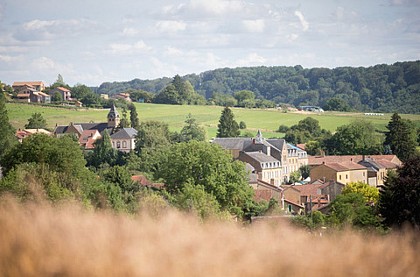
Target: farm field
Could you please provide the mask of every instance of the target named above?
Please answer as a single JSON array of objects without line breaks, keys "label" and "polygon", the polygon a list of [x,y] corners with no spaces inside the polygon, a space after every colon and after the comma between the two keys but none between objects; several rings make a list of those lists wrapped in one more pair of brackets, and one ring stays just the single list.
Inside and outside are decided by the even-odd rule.
[{"label": "farm field", "polygon": [[[294,125],[299,121],[309,116],[317,119],[320,123],[321,127],[334,132],[337,127],[349,123],[354,120],[367,120],[372,122],[378,130],[385,131],[392,114],[384,114],[384,116],[366,116],[362,113],[325,112],[321,114],[311,113],[292,112],[284,113],[280,111],[272,109],[268,110],[256,109],[232,108],[237,122],[244,121],[248,128],[241,133],[248,132],[254,133],[261,128],[265,137],[282,137],[282,133],[275,132],[281,124],[288,126]],[[219,118],[223,107],[215,106],[191,106],[152,104],[143,103],[135,103],[139,115],[140,121],[155,120],[166,122],[172,131],[179,131],[183,126],[186,116],[190,113],[197,119],[198,123],[205,127],[207,131],[208,138],[215,137]],[[61,125],[65,125],[71,122],[104,122],[109,109],[62,108],[12,103],[8,103],[6,106],[8,110],[9,119],[15,128],[23,128],[30,116],[36,112],[41,113],[46,120],[49,128],[53,129],[56,124]],[[411,115],[400,115],[404,118],[410,119],[420,126],[420,115]],[[122,114],[121,110],[118,111]]]}]

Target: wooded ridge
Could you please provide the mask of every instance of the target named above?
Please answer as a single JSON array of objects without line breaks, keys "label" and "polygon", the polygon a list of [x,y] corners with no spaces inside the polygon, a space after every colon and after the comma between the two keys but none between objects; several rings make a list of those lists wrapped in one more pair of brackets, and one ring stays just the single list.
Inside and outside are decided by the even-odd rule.
[{"label": "wooded ridge", "polygon": [[[370,67],[340,67],[332,69],[326,68],[316,68],[306,69],[299,65],[295,66],[251,67],[225,68],[208,71],[198,74],[183,75],[182,79],[190,81],[196,91],[208,99],[212,97],[214,93],[232,94],[236,91],[245,90],[253,91],[257,98],[271,100],[277,103],[286,103],[296,105],[309,105],[326,106],[329,99],[336,99],[341,100],[354,110],[363,111],[397,112],[402,113],[420,113],[420,61],[411,61],[407,62],[398,62],[391,65],[381,64]],[[172,78],[164,77],[160,79],[146,80],[135,79],[127,82],[107,82],[100,85],[95,91],[112,95],[120,92],[132,90],[143,90],[154,93],[160,92],[165,86],[171,82]]]}]

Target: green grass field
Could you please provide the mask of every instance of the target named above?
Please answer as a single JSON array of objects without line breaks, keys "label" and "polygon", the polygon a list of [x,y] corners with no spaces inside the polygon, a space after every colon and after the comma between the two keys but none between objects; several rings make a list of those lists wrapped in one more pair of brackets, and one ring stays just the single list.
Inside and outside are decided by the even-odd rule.
[{"label": "green grass field", "polygon": [[[354,120],[367,120],[372,122],[378,130],[385,131],[392,114],[384,114],[384,116],[366,116],[362,113],[327,112],[320,114],[311,113],[305,114],[294,112],[285,113],[275,110],[232,108],[237,122],[243,121],[247,124],[247,129],[241,132],[249,131],[255,133],[258,129],[262,130],[265,137],[281,137],[283,134],[275,132],[281,124],[288,126],[293,125],[306,117],[310,116],[316,119],[320,122],[321,127],[331,131],[335,131],[337,127],[349,123]],[[162,121],[168,123],[172,131],[179,131],[182,127],[186,117],[190,112],[193,116],[201,125],[205,127],[209,138],[214,137],[216,134],[218,121],[223,108],[216,106],[187,106],[175,105],[145,104],[135,103],[139,115],[140,121],[155,120]],[[56,124],[61,125],[66,125],[72,122],[105,122],[108,109],[73,109],[42,106],[25,104],[9,103],[6,106],[8,110],[9,119],[15,128],[23,128],[31,114],[36,112],[41,113],[46,120],[49,128],[53,129]],[[410,119],[420,126],[420,115],[400,115],[404,118]]]}]

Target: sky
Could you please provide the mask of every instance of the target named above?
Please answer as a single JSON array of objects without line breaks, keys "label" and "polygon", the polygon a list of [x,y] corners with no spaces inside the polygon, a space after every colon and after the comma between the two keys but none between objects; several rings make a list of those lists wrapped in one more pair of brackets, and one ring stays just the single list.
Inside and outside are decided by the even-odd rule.
[{"label": "sky", "polygon": [[132,0],[107,1],[102,0],[0,0],[0,80],[9,85],[16,81],[42,81],[48,85],[54,83],[60,73],[68,85],[84,84],[90,86],[99,86],[102,82],[127,81],[137,78],[150,79],[201,72],[225,67],[260,66],[288,66],[301,65],[306,68],[316,67],[367,66],[378,64],[391,64],[395,62],[420,60],[420,0],[390,0],[384,1],[368,0],[356,1],[338,0],[301,1],[275,0],[155,0],[150,1]]}]

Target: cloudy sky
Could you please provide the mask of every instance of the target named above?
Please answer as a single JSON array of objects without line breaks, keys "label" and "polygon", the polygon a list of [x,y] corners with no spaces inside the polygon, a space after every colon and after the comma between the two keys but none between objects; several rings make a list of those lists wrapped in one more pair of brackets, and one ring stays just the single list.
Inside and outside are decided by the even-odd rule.
[{"label": "cloudy sky", "polygon": [[201,72],[222,67],[292,65],[307,67],[368,66],[376,64],[420,59],[420,0],[357,1],[337,0],[302,1],[272,0],[158,0],[147,1],[133,0],[106,1],[101,0],[0,0],[0,80],[8,84],[14,81],[41,80],[48,84],[54,83],[59,73],[70,86],[79,83],[95,87],[106,81],[122,81],[136,78],[147,79]]}]

